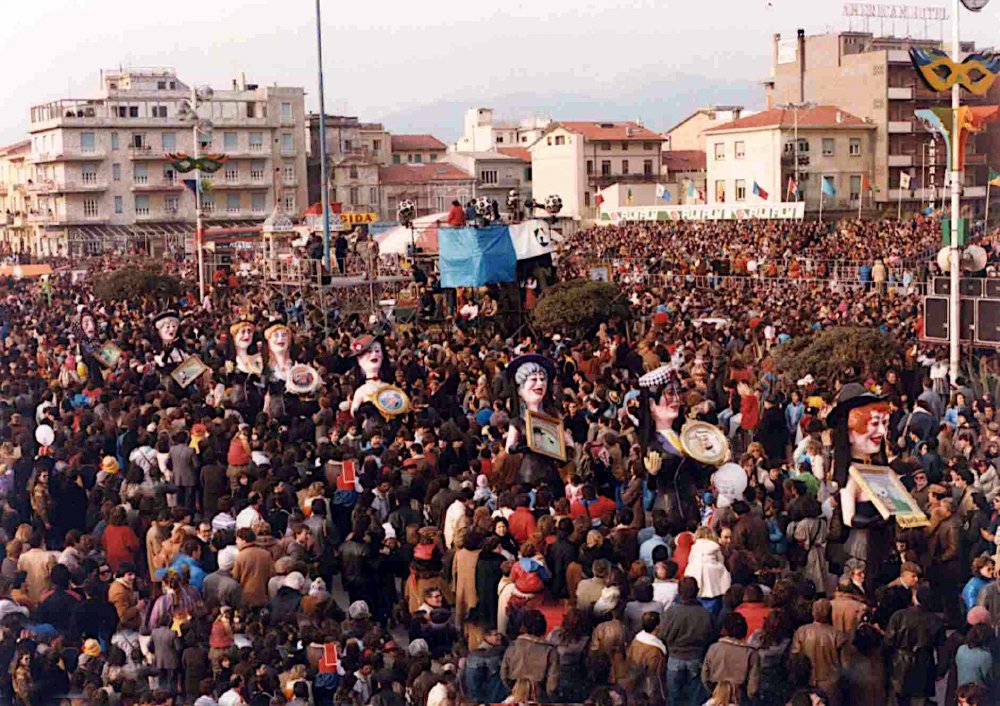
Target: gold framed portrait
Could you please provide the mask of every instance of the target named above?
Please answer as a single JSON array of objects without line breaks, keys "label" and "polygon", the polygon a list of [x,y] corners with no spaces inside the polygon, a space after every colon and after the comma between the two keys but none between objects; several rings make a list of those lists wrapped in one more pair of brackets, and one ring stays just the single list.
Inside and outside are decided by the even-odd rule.
[{"label": "gold framed portrait", "polygon": [[201,375],[209,369],[197,355],[191,355],[178,365],[170,375],[173,380],[184,390]]},{"label": "gold framed portrait", "polygon": [[95,356],[98,361],[108,369],[114,369],[121,357],[122,353],[121,349],[113,341],[106,341],[97,351]]},{"label": "gold framed portrait", "polygon": [[567,461],[564,427],[562,421],[554,417],[528,410],[526,418],[526,432],[528,448],[532,451],[563,462]]},{"label": "gold framed portrait", "polygon": [[929,525],[929,520],[916,501],[903,485],[898,477],[889,467],[854,464],[849,468],[849,474],[867,494],[883,518],[893,517],[901,528],[923,527]]}]

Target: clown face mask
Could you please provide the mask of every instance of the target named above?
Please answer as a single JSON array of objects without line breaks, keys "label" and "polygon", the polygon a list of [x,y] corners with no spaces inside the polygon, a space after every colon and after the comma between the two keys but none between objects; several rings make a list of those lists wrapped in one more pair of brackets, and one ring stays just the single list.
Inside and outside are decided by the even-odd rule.
[{"label": "clown face mask", "polygon": [[889,420],[889,405],[884,402],[877,402],[851,410],[848,416],[849,438],[853,458],[867,459],[878,453],[881,449],[887,433]]},{"label": "clown face mask", "polygon": [[358,364],[364,374],[366,379],[377,379],[383,360],[383,352],[381,344],[375,341],[368,350],[358,355]]}]

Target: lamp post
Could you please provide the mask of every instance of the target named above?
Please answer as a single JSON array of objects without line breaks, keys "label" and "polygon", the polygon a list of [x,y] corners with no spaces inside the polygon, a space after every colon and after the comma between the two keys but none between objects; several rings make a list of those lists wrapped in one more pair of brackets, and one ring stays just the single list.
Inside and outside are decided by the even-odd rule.
[{"label": "lamp post", "polygon": [[781,108],[792,110],[793,114],[793,151],[792,155],[796,189],[796,201],[800,200],[801,191],[799,179],[798,130],[798,111],[812,109],[817,105],[813,102],[802,102],[798,103],[790,103],[786,104]]},{"label": "lamp post", "polygon": [[[949,248],[950,280],[949,307],[950,311],[949,344],[949,375],[953,385],[959,374],[961,330],[960,307],[960,277],[961,255],[960,245],[958,241],[960,229],[960,173],[958,167],[960,163],[960,139],[959,116],[961,87],[956,81],[952,88],[952,131],[950,136],[952,140],[951,159],[952,157],[950,186],[951,190],[951,228]],[[952,60],[957,64],[961,62],[960,31],[960,0],[953,0],[952,45]]]},{"label": "lamp post", "polygon": [[193,147],[193,159],[196,165],[194,172],[195,184],[195,208],[196,220],[195,243],[197,260],[199,291],[199,305],[203,304],[205,296],[205,280],[203,242],[203,222],[201,170],[198,166],[200,158],[200,134],[210,134],[213,127],[211,120],[199,118],[197,111],[198,106],[211,100],[214,94],[213,89],[208,86],[197,87],[192,86],[190,99],[183,101],[178,109],[178,117],[183,121],[188,122],[192,125]]},{"label": "lamp post", "polygon": [[322,57],[322,37],[320,0],[315,1],[316,22],[318,86],[319,98],[319,133],[321,168],[321,198],[323,213],[323,240],[324,266],[327,272],[331,271],[329,200],[329,194],[326,135],[325,122],[325,107],[324,84]]}]

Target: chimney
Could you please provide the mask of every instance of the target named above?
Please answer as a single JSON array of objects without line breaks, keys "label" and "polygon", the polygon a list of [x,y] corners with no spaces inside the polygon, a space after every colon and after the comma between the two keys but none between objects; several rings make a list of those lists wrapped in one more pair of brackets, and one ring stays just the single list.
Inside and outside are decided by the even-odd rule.
[{"label": "chimney", "polygon": [[843,117],[842,112],[838,110],[836,113],[836,123],[840,125],[843,121]]},{"label": "chimney", "polygon": [[805,94],[805,75],[806,53],[805,30],[801,28],[797,30],[797,56],[799,68],[799,95],[798,102],[802,103],[806,101]]}]

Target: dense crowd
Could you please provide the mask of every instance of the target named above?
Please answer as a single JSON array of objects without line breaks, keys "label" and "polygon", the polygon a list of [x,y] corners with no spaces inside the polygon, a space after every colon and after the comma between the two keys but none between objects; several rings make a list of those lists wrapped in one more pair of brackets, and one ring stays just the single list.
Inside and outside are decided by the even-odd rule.
[{"label": "dense crowd", "polygon": [[[397,326],[357,317],[308,326],[308,317],[288,319],[290,302],[267,300],[253,277],[224,277],[200,304],[186,264],[180,297],[103,301],[93,295],[93,278],[115,264],[90,260],[89,279],[0,280],[0,541],[0,701],[28,706],[67,702],[89,706],[445,705],[547,702],[601,705],[768,706],[998,703],[1000,580],[993,574],[1000,517],[1000,424],[993,395],[962,377],[950,380],[939,350],[921,343],[919,297],[909,289],[776,279],[741,287],[689,287],[693,260],[791,260],[802,255],[916,258],[938,235],[933,223],[808,224],[774,223],[632,225],[573,235],[557,264],[561,278],[586,273],[583,244],[597,262],[629,257],[671,278],[623,285],[633,313],[629,321],[607,320],[582,337],[560,328],[505,336],[462,321],[456,305],[480,300],[460,291],[452,301],[430,276],[417,323]],[[771,356],[775,344],[840,325],[880,328],[904,345],[898,359],[849,361],[837,375],[780,376]],[[885,467],[909,492],[894,507],[927,519],[906,527],[882,515],[847,470],[853,461]],[[696,429],[732,451],[730,466],[703,457],[677,435]]]}]

